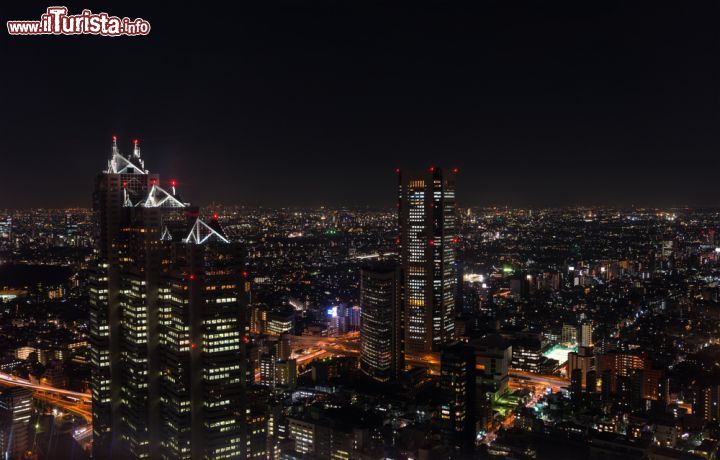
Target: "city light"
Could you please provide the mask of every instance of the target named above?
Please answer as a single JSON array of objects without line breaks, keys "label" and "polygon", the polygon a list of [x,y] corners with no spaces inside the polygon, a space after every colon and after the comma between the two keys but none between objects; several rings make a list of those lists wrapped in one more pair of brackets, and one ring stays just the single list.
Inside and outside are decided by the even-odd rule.
[{"label": "city light", "polygon": [[477,8],[418,3],[403,9],[385,2],[290,2],[282,4],[227,2],[213,12],[149,2],[107,7],[107,21],[119,27],[87,40],[70,37],[72,28],[94,35],[89,10],[45,5],[24,17],[8,17],[2,78],[5,167],[0,212],[0,459],[447,459],[720,458],[720,211],[717,172],[720,137],[716,136],[717,10],[676,1],[671,8],[577,2],[572,6],[522,1]]}]

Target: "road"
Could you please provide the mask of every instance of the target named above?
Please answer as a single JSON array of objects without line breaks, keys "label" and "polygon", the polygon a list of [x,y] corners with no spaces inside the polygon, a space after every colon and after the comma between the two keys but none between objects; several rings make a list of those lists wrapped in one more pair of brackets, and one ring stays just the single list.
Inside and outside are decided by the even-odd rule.
[{"label": "road", "polygon": [[[27,380],[4,373],[0,373],[0,385],[15,387],[21,387],[33,390],[33,397],[38,400],[44,401],[73,414],[83,417],[89,425],[92,419],[91,408],[91,395],[86,393],[81,393],[41,384],[34,384]],[[77,399],[75,401],[68,399],[68,397]]]},{"label": "road", "polygon": [[80,402],[74,402],[49,394],[41,392],[35,392],[33,395],[34,398],[51,404],[68,412],[84,418],[85,422],[89,425],[92,421],[91,405]]},{"label": "road", "polygon": [[[312,352],[308,354],[301,354],[295,355],[299,362],[304,362],[329,355],[354,356],[359,356],[359,334],[355,331],[342,336],[336,337],[298,336],[291,336],[291,345],[294,351],[304,350]],[[551,388],[556,391],[569,385],[569,380],[555,375],[544,375],[530,373],[515,369],[509,369],[509,378],[519,387],[525,384],[538,388],[540,387]],[[409,365],[428,368],[430,372],[435,374],[439,373],[440,367],[439,353],[428,353],[423,355],[411,354],[406,354],[405,361]],[[478,370],[483,370],[483,366],[478,364]],[[326,352],[317,354],[317,349]]]},{"label": "road", "polygon": [[33,390],[40,391],[73,397],[88,402],[91,400],[91,395],[87,393],[81,393],[63,389],[41,384],[34,384],[27,380],[8,374],[0,373],[0,384],[4,384],[10,386],[14,386],[28,388]]}]

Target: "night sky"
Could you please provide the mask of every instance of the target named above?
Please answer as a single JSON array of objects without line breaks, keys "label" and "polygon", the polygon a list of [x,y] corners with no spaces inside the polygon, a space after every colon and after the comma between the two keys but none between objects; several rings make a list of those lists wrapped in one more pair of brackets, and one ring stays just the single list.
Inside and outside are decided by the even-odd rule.
[{"label": "night sky", "polygon": [[14,6],[3,5],[1,20],[38,19],[48,5],[61,4],[77,15],[83,9],[149,20],[153,29],[148,37],[39,36],[19,37],[2,32],[0,79],[0,207],[90,205],[94,176],[107,164],[112,134],[118,134],[122,151],[129,152],[133,138],[139,137],[147,167],[167,178],[176,178],[185,199],[202,205],[213,202],[275,206],[335,205],[393,207],[395,190],[394,167],[424,168],[432,164],[460,167],[458,191],[460,205],[552,206],[582,204],[718,205],[720,198],[720,115],[717,96],[720,83],[720,13],[679,1],[664,9],[658,3],[614,2],[479,2],[473,9],[447,6],[452,2],[404,3],[341,0],[317,1],[198,2],[195,9],[178,2],[14,2]]}]

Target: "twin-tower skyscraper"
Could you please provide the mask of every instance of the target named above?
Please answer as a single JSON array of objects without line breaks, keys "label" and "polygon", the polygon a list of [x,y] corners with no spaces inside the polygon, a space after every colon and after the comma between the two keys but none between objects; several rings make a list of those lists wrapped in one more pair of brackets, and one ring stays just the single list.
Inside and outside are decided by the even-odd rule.
[{"label": "twin-tower skyscraper", "polygon": [[136,139],[130,155],[122,155],[113,137],[110,159],[105,170],[97,176],[93,199],[98,227],[95,263],[92,268],[90,286],[94,457],[105,459],[201,459],[246,458],[244,395],[246,376],[243,339],[246,333],[245,313],[249,284],[244,277],[242,249],[227,237],[215,216],[205,219],[197,208],[184,201],[177,192],[175,180],[163,181],[159,175],[147,170]]}]

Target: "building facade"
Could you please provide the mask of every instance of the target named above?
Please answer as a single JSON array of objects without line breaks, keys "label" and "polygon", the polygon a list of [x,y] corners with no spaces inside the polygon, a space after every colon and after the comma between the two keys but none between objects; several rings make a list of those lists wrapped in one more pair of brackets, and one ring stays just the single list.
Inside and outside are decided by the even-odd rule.
[{"label": "building facade", "polygon": [[131,156],[121,155],[114,137],[109,167],[98,176],[94,197],[95,214],[98,227],[96,257],[89,285],[91,320],[90,336],[92,367],[93,419],[93,453],[96,458],[149,459],[164,458],[181,459],[228,458],[244,455],[242,428],[245,418],[240,410],[244,388],[243,339],[247,331],[245,314],[249,284],[244,278],[242,249],[227,239],[215,216],[206,222],[200,216],[199,210],[182,201],[177,194],[175,180],[161,185],[160,176],[145,169],[137,140]]},{"label": "building facade", "polygon": [[475,418],[476,396],[476,361],[475,352],[473,348],[464,344],[455,344],[445,348],[441,351],[440,368],[440,388],[443,400],[440,410],[446,440],[452,448],[465,452],[471,452],[474,448],[476,416]]},{"label": "building facade", "polygon": [[456,260],[455,247],[458,242],[458,234],[455,195],[455,170],[447,171],[440,168],[432,167],[425,171],[417,172],[398,172],[398,206],[400,235],[399,239],[401,260],[403,270],[405,347],[407,353],[425,353],[439,350],[442,345],[452,342],[455,337]]},{"label": "building facade", "polygon": [[396,264],[388,263],[363,267],[361,271],[360,292],[361,316],[360,368],[367,375],[379,381],[386,381],[397,378],[402,370],[404,364],[402,342],[402,316],[400,290],[400,269]]}]

